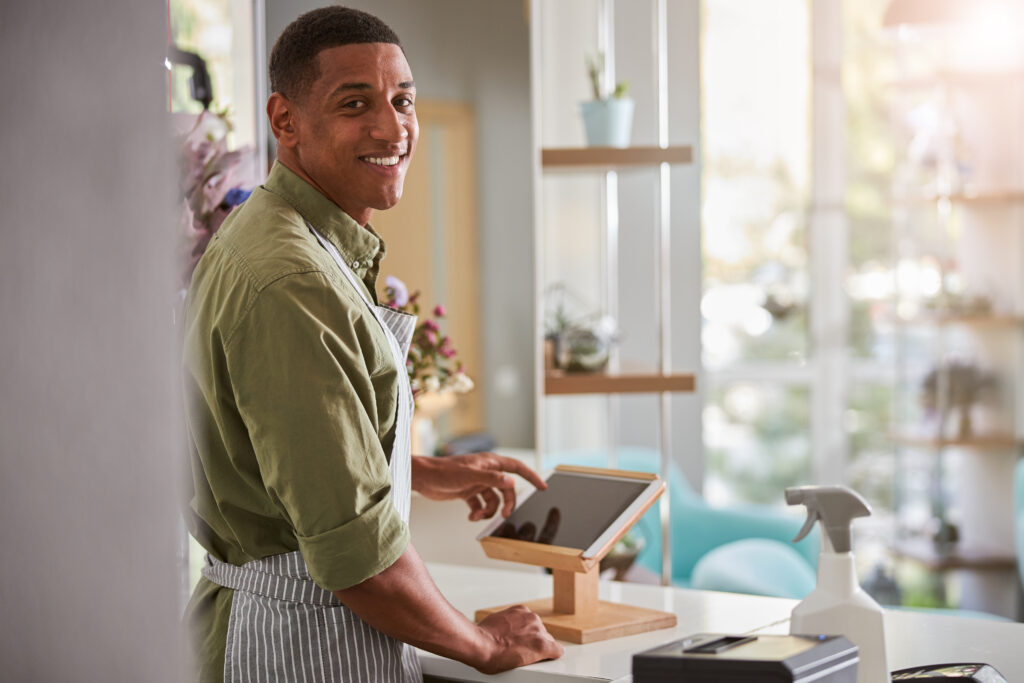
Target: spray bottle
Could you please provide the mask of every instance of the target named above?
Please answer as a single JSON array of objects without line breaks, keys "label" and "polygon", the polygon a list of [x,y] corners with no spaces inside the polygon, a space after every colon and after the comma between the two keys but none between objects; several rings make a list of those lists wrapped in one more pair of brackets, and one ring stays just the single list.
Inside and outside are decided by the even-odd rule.
[{"label": "spray bottle", "polygon": [[871,515],[870,508],[861,496],[848,488],[839,486],[805,486],[785,489],[787,504],[807,506],[808,518],[794,541],[799,541],[809,533],[816,521],[822,522],[822,536],[816,588],[792,610],[790,622],[790,634],[815,634],[844,635],[859,647],[857,683],[884,683],[890,680],[885,646],[883,609],[858,585],[851,545],[850,530],[852,518]]}]

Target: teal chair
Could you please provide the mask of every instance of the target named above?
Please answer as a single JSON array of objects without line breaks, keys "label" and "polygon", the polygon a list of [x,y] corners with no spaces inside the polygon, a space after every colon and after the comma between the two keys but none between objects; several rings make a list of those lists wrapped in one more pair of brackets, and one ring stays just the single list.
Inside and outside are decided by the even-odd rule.
[{"label": "teal chair", "polygon": [[[819,545],[817,530],[799,543],[791,543],[802,525],[802,518],[786,515],[781,509],[759,506],[710,507],[690,486],[677,465],[673,463],[666,478],[670,500],[670,540],[672,552],[672,581],[675,586],[801,599],[814,589]],[[634,531],[644,538],[644,548],[636,560],[640,565],[660,575],[661,539],[659,512],[656,505],[634,526]],[[634,447],[621,447],[616,452],[618,468],[637,471],[659,472],[661,458],[656,450]],[[608,459],[605,453],[579,450],[546,455],[543,465],[547,467],[562,464],[603,467]]]}]

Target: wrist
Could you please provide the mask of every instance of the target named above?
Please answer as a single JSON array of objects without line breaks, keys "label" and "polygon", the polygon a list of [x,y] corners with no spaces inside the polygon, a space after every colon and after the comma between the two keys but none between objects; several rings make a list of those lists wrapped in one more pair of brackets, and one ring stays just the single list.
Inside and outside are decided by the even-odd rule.
[{"label": "wrist", "polygon": [[504,649],[493,632],[481,626],[474,624],[474,636],[469,655],[465,663],[484,673],[496,673],[493,663],[498,653]]},{"label": "wrist", "polygon": [[424,484],[434,466],[431,457],[419,455],[411,455],[411,486],[413,490],[419,491]]}]

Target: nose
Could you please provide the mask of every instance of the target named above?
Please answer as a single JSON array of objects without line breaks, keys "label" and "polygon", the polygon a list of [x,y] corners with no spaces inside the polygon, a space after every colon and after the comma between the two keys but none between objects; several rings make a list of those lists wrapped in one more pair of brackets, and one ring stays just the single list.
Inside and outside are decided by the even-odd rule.
[{"label": "nose", "polygon": [[409,117],[415,115],[405,114],[390,106],[379,108],[371,126],[370,135],[375,139],[393,143],[399,143],[409,138]]}]

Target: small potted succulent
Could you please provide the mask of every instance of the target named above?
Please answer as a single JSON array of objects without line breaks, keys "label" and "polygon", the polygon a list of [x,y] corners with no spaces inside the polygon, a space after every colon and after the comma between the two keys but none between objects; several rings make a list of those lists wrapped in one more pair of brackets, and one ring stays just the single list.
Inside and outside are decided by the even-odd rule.
[{"label": "small potted succulent", "polygon": [[604,70],[604,55],[599,53],[596,58],[587,60],[587,68],[594,100],[580,103],[585,131],[586,141],[589,146],[627,147],[630,141],[634,104],[633,100],[626,95],[628,83],[620,80],[611,91],[604,87],[602,75]]},{"label": "small potted succulent", "polygon": [[956,412],[959,418],[956,425],[955,438],[966,439],[975,437],[971,414],[972,409],[987,392],[997,389],[997,376],[993,373],[982,370],[974,362],[954,358],[940,362],[927,373],[921,385],[921,402],[929,419],[935,421],[940,437],[945,436],[945,428],[949,418]]}]

